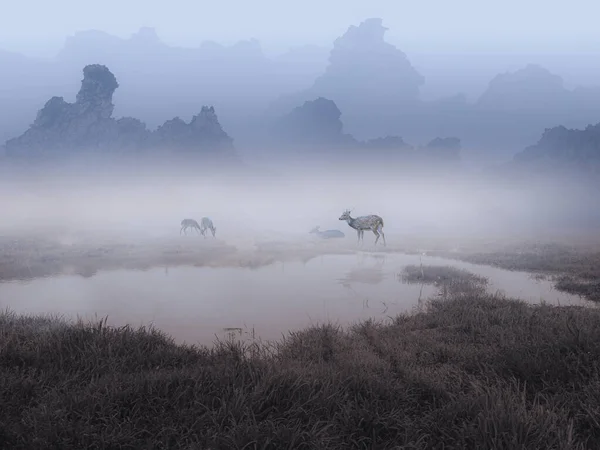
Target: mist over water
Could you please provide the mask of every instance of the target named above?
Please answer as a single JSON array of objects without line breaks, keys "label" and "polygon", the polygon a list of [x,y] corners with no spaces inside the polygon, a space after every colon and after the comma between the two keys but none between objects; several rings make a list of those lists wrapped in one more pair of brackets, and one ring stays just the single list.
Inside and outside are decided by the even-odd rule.
[{"label": "mist over water", "polygon": [[[382,318],[412,309],[419,299],[434,295],[434,287],[402,286],[394,278],[406,263],[418,263],[415,256],[408,262],[369,267],[356,261],[355,251],[382,251],[373,245],[375,236],[366,231],[363,245],[357,247],[356,232],[338,218],[345,209],[351,209],[353,217],[375,213],[383,218],[388,251],[427,250],[428,239],[442,240],[449,251],[478,239],[536,239],[562,232],[580,233],[587,225],[584,211],[597,211],[597,200],[583,188],[553,184],[551,178],[533,183],[514,183],[480,172],[372,164],[312,160],[294,164],[280,157],[268,166],[250,165],[230,170],[179,162],[122,164],[82,161],[50,165],[4,166],[0,186],[0,232],[5,245],[39,239],[56,243],[40,249],[34,245],[17,259],[37,254],[37,261],[60,262],[62,251],[75,251],[74,268],[64,266],[48,279],[3,283],[0,290],[3,305],[24,312],[50,312],[88,317],[109,315],[112,325],[154,323],[180,340],[210,342],[215,335],[223,336],[222,328],[254,328],[264,339],[275,339],[286,331],[311,325],[310,317],[320,322],[331,320],[343,324],[370,317]],[[524,274],[517,274],[518,279],[501,271],[492,274],[499,289],[518,286],[521,290],[509,293],[534,300],[566,297],[552,290],[550,281],[542,290]],[[142,249],[127,266],[132,268],[145,267],[149,272],[128,271],[93,265],[111,246],[110,241],[122,246],[133,244]],[[189,249],[201,255],[230,247],[227,263],[207,259],[197,265],[213,266],[194,269],[194,257],[174,268],[159,260]],[[186,218],[198,220],[210,216],[216,227],[216,240],[208,232],[206,239],[193,230],[180,237],[180,221]],[[328,254],[324,265],[313,258],[308,264],[300,251],[309,247],[333,245],[349,254],[337,257]],[[314,227],[342,230],[346,236],[335,243],[323,242],[308,232]],[[249,255],[262,255],[256,271],[245,268]],[[381,306],[376,312],[361,307],[364,297]],[[261,253],[262,244],[278,251],[269,255]],[[388,311],[380,302],[397,305]],[[127,258],[127,252],[107,257]]]},{"label": "mist over water", "polygon": [[211,217],[219,230],[218,236],[226,241],[264,233],[305,234],[315,226],[342,229],[352,239],[355,231],[338,218],[345,209],[351,209],[353,216],[377,214],[383,217],[387,239],[392,242],[407,234],[430,234],[467,237],[471,235],[528,235],[566,229],[586,228],[599,208],[597,197],[583,186],[554,182],[550,177],[542,182],[526,184],[506,182],[478,172],[438,172],[423,169],[401,170],[380,165],[366,170],[357,165],[341,165],[338,169],[315,164],[273,166],[262,172],[245,168],[236,172],[208,171],[192,167],[145,166],[103,169],[96,166],[69,168],[36,167],[11,170],[5,166],[0,185],[0,203],[3,213],[0,228],[3,232],[61,227],[75,231],[101,232],[107,230],[148,235],[159,233],[178,234],[180,221],[185,218]]},{"label": "mist over water", "polygon": [[20,447],[62,448],[118,445],[189,448],[304,447],[432,447],[455,442],[454,447],[508,447],[591,448],[600,415],[598,388],[600,280],[600,51],[595,6],[537,3],[442,2],[422,7],[392,1],[262,2],[147,2],[103,0],[94,11],[71,0],[56,0],[22,8],[15,2],[0,16],[0,373],[6,373],[0,387],[0,442]]}]

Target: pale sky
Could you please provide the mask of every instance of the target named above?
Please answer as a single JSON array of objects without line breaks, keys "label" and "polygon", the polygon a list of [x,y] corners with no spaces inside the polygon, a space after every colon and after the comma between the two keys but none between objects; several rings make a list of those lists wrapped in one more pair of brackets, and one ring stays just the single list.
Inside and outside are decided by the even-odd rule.
[{"label": "pale sky", "polygon": [[61,48],[66,37],[78,31],[97,29],[122,37],[128,37],[142,26],[155,27],[161,39],[169,44],[192,47],[207,39],[229,44],[241,39],[258,38],[266,51],[283,52],[287,47],[306,43],[328,45],[351,25],[371,17],[381,17],[389,30],[386,39],[404,50],[428,52],[460,51],[555,52],[598,52],[600,48],[600,28],[597,23],[600,12],[600,0],[297,0],[4,0],[0,0],[0,48],[32,55],[52,55]]}]

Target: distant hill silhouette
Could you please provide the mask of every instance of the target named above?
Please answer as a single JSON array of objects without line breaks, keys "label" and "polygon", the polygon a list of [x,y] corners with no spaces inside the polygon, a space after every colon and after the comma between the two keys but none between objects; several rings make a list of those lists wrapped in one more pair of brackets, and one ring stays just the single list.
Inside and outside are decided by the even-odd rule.
[{"label": "distant hill silhouette", "polygon": [[552,190],[557,192],[556,202],[570,201],[575,208],[580,203],[577,214],[589,216],[590,212],[596,218],[594,223],[600,226],[600,123],[580,129],[570,129],[562,125],[546,129],[533,145],[527,146],[516,153],[509,161],[491,165],[483,169],[482,173],[488,181],[500,182],[512,187],[523,186],[537,186],[541,191]]},{"label": "distant hill silhouette", "polygon": [[26,57],[20,54],[0,50],[0,107],[0,142],[15,136],[19,129],[26,127],[30,122],[30,118],[44,103],[52,94],[65,95],[64,89],[65,77],[60,65],[50,61]]},{"label": "distant hill silhouette", "polygon": [[344,132],[344,125],[341,118],[342,113],[334,101],[319,96],[314,100],[307,101],[275,121],[271,129],[272,143],[273,147],[279,149],[272,157],[286,159],[290,154],[301,155],[306,159],[329,161],[344,161],[352,163],[383,165],[394,163],[402,165],[415,164],[423,164],[433,167],[460,163],[461,144],[459,139],[454,137],[442,138],[435,138],[426,145],[415,147],[407,143],[400,136],[388,136],[362,141],[356,139],[351,135]]},{"label": "distant hill silhouette", "polygon": [[431,101],[421,101],[418,94],[424,80],[404,53],[384,40],[386,29],[380,19],[369,19],[356,26],[351,26],[346,33],[336,40],[330,56],[330,63],[323,75],[317,78],[310,88],[285,96],[272,103],[269,111],[272,117],[277,117],[297,105],[320,96],[333,99],[343,113],[347,131],[358,138],[367,139],[374,136],[399,135],[411,141],[424,141],[440,135],[461,135],[472,156],[476,154],[484,160],[495,153],[503,159],[509,159],[518,148],[535,139],[546,128],[560,124],[579,127],[600,115],[600,89],[588,88],[566,89],[561,77],[536,64],[527,64],[522,69],[497,75],[489,83],[487,88],[475,102],[468,102],[466,96],[458,94]]},{"label": "distant hill silhouette", "polygon": [[[518,149],[537,139],[544,129],[560,125],[570,128],[579,128],[600,121],[600,88],[586,86],[568,90],[559,76],[536,64],[524,64],[522,68],[494,76],[482,95],[473,102],[460,93],[429,101],[420,100],[424,77],[403,51],[385,40],[386,29],[381,18],[371,18],[350,27],[329,47],[301,46],[277,57],[266,57],[258,41],[251,39],[227,46],[208,41],[194,48],[173,47],[162,42],[153,28],[142,28],[126,40],[95,30],[77,33],[68,38],[62,51],[54,59],[42,60],[0,51],[0,134],[0,141],[17,136],[30,122],[33,115],[54,95],[73,102],[81,67],[98,63],[110,67],[118,77],[121,88],[115,92],[115,115],[119,117],[136,117],[153,129],[176,115],[188,124],[198,112],[198,105],[213,105],[219,112],[219,121],[236,139],[236,146],[261,148],[273,122],[300,105],[321,97],[332,100],[343,114],[346,133],[363,142],[385,136],[400,136],[408,142],[427,142],[438,136],[461,136],[463,158],[497,159],[509,160]],[[448,67],[456,66],[456,62],[448,58]]]},{"label": "distant hill silhouette", "polygon": [[513,160],[515,165],[529,168],[533,170],[570,171],[581,174],[585,173],[600,178],[600,123],[594,125],[590,125],[581,130],[573,129],[567,129],[564,125],[545,130],[542,136],[536,144],[528,147],[514,156]]},{"label": "distant hill silhouette", "polygon": [[[10,112],[0,110],[0,141],[16,136],[19,130],[28,124],[28,118],[45,103],[46,99],[54,95],[70,98],[72,90],[80,81],[77,75],[82,66],[98,63],[105,65],[117,74],[122,89],[115,93],[115,113],[120,116],[137,116],[151,127],[156,127],[169,118],[178,115],[187,120],[197,113],[197,104],[211,104],[220,111],[220,119],[240,136],[251,135],[255,127],[253,122],[268,103],[282,94],[309,85],[322,70],[326,62],[319,63],[323,53],[323,49],[311,47],[294,51],[279,58],[266,58],[257,39],[253,39],[226,46],[208,40],[195,48],[173,47],[162,42],[153,28],[145,27],[126,39],[95,30],[79,32],[67,38],[64,48],[51,60],[27,58],[20,55],[0,52],[0,86],[11,87],[0,93],[0,104],[10,105]],[[314,64],[307,64],[311,59],[314,54]],[[305,69],[299,70],[301,64]]]},{"label": "distant hill silhouette", "polygon": [[536,216],[530,220],[540,221],[546,224],[553,221],[572,227],[581,227],[596,232],[600,224],[600,123],[593,125],[589,125],[583,129],[571,129],[561,126],[546,129],[536,143],[525,148],[516,154],[511,161],[488,168],[485,172],[487,181],[499,181],[512,188],[522,186],[538,189],[540,199],[551,199],[546,206],[535,203],[530,207]]},{"label": "distant hill silhouette", "polygon": [[217,118],[213,107],[203,106],[200,112],[189,124],[179,118],[168,121],[156,130],[151,132],[146,129],[146,125],[137,119],[127,117],[116,120],[112,117],[114,108],[113,95],[119,86],[116,78],[106,66],[98,64],[84,66],[83,79],[74,103],[67,102],[61,97],[52,97],[38,113],[36,119],[27,131],[19,137],[8,140],[5,145],[5,152],[8,157],[52,158],[89,153],[109,155],[126,154],[142,156],[151,152],[168,155],[184,152],[215,159],[234,160],[233,141],[223,130]]},{"label": "distant hill silhouette", "polygon": [[329,64],[324,74],[317,78],[309,92],[322,93],[335,100],[346,110],[346,102],[360,106],[375,106],[382,107],[387,104],[395,106],[409,106],[418,100],[419,88],[425,81],[423,76],[413,67],[405,54],[401,50],[383,40],[387,28],[383,27],[381,18],[372,18],[364,21],[357,26],[350,26],[345,34],[335,40],[333,48],[330,53]]},{"label": "distant hill silhouette", "polygon": [[384,36],[387,28],[383,27],[381,18],[371,18],[362,22],[357,26],[351,25],[344,34],[335,40],[329,58],[329,63],[324,74],[316,78],[312,86],[293,94],[283,96],[271,105],[270,114],[275,117],[287,112],[296,105],[313,98],[324,97],[332,100],[344,111],[345,121],[349,129],[361,136],[387,134],[388,129],[393,129],[392,123],[398,110],[407,110],[415,107],[418,102],[419,88],[424,82],[423,76],[413,67],[405,54],[394,46],[385,41]]},{"label": "distant hill silhouette", "polygon": [[480,109],[499,111],[546,111],[568,107],[572,93],[564,87],[563,79],[559,76],[538,65],[530,64],[525,67],[514,72],[509,72],[498,75],[491,80],[486,91],[480,96],[475,105]]},{"label": "distant hill silhouette", "polygon": [[287,148],[300,148],[304,151],[321,151],[334,147],[353,147],[357,144],[353,137],[343,133],[343,124],[341,120],[341,112],[334,101],[319,96],[316,100],[307,101],[276,121],[272,127],[272,133],[277,143],[281,143]]}]

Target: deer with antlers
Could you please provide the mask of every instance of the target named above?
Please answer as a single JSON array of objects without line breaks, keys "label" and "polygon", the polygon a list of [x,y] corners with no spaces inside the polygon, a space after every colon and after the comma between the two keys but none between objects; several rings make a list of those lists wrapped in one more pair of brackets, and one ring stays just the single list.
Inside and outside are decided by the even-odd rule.
[{"label": "deer with antlers", "polygon": [[352,210],[345,210],[338,220],[343,220],[347,222],[350,227],[357,230],[358,242],[362,239],[364,244],[364,230],[372,230],[376,237],[375,246],[381,236],[383,239],[383,245],[386,246],[385,236],[382,229],[384,225],[383,220],[380,216],[376,215],[361,216],[353,219],[350,214]]}]

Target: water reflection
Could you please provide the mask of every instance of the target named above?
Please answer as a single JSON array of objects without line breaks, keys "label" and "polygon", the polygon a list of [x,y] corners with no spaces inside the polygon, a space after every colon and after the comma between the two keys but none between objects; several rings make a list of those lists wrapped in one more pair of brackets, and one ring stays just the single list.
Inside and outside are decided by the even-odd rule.
[{"label": "water reflection", "polygon": [[[161,267],[144,271],[101,271],[83,278],[74,273],[51,278],[0,284],[0,307],[23,313],[57,313],[91,318],[95,314],[108,317],[108,323],[119,326],[128,323],[134,326],[150,323],[172,335],[179,341],[211,343],[216,338],[277,339],[289,331],[328,321],[346,324],[369,318],[386,319],[402,312],[411,311],[437,292],[433,285],[399,283],[397,275],[409,264],[420,265],[420,255],[376,254],[361,252],[348,255],[326,255],[306,261],[275,263],[269,266],[247,268],[237,267]],[[423,265],[451,265],[489,278],[489,291],[505,290],[506,295],[535,303],[542,298],[549,303],[574,304],[589,304],[575,296],[556,291],[549,280],[534,280],[528,274],[430,257],[422,257]]]}]

